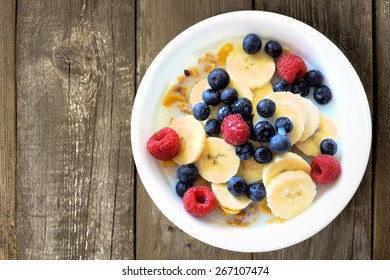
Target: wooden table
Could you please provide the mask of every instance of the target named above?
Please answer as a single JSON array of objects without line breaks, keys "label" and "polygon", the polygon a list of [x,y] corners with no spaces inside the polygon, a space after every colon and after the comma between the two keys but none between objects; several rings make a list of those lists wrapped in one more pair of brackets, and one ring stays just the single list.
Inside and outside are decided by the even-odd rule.
[{"label": "wooden table", "polygon": [[[390,0],[339,0],[324,1],[268,0],[243,1],[135,0],[56,1],[0,0],[0,259],[345,259],[390,259],[390,144],[390,123],[387,119],[390,109],[389,85]],[[194,239],[180,230],[162,215],[148,196],[137,174],[132,155],[130,139],[130,118],[137,87],[150,63],[157,54],[172,38],[191,25],[211,16],[231,11],[252,9],[270,11],[287,15],[303,21],[323,33],[341,49],[356,69],[364,85],[371,108],[373,124],[373,140],[371,157],[363,180],[355,196],[341,214],[326,228],[308,240],[289,248],[268,253],[236,253],[212,247]]]}]

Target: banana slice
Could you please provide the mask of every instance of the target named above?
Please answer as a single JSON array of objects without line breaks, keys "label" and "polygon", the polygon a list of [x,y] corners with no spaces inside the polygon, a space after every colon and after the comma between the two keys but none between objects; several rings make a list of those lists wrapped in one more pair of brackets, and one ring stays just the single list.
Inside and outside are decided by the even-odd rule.
[{"label": "banana slice", "polygon": [[232,210],[221,206],[217,200],[216,207],[216,209],[219,210],[222,214],[226,216],[227,215],[235,215],[241,212],[241,210]]},{"label": "banana slice", "polygon": [[[202,95],[204,91],[210,87],[207,81],[207,79],[203,79],[194,86],[190,94],[190,102],[192,106],[196,106],[195,105],[200,102],[203,102]],[[238,79],[232,76],[230,76],[230,82],[228,86],[228,87],[236,89],[238,93],[238,97],[240,98],[245,97],[252,101],[253,95],[252,91],[245,85],[245,83]],[[214,107],[219,107],[217,106],[211,106]]]},{"label": "banana slice", "polygon": [[229,54],[226,60],[226,64],[227,72],[231,75],[241,80],[251,89],[260,88],[269,83],[275,71],[275,64],[273,58],[267,55],[263,50],[256,54],[247,54],[243,51],[242,47],[237,47]]},{"label": "banana slice", "polygon": [[272,93],[273,93],[273,87],[271,83],[269,82],[270,83],[266,83],[263,87],[259,88],[256,88],[252,90],[254,96],[256,97],[263,98],[268,95]]},{"label": "banana slice", "polygon": [[312,101],[303,97],[300,97],[303,102],[305,103],[306,107],[306,113],[304,129],[301,137],[298,142],[301,142],[307,140],[310,136],[314,134],[318,127],[320,122],[320,114],[318,108],[314,105]]},{"label": "banana slice", "polygon": [[280,174],[286,171],[291,171],[300,170],[310,174],[311,170],[310,166],[303,158],[296,154],[292,152],[286,152],[288,153],[274,155],[274,156],[271,162],[263,166],[263,170],[262,177],[264,185],[268,188],[268,186],[273,178],[277,177]]},{"label": "banana slice", "polygon": [[306,116],[306,104],[304,100],[300,95],[296,94],[294,94],[291,92],[285,91],[287,92],[274,92],[264,97],[272,100],[276,103],[287,103],[293,105],[296,110],[299,111],[302,119],[305,120]]},{"label": "banana slice", "polygon": [[219,204],[224,212],[231,214],[235,214],[246,207],[251,203],[251,200],[245,195],[237,196],[233,196],[229,191],[226,183],[218,184],[213,183],[211,186],[212,190],[214,193]]},{"label": "banana slice", "polygon": [[244,81],[239,78],[236,77],[232,74],[230,74],[230,82],[228,86],[230,88],[234,88],[237,90],[238,94],[238,98],[244,98],[242,97],[248,98],[251,102],[253,98],[253,94],[250,88],[246,85]]},{"label": "banana slice", "polygon": [[253,94],[253,98],[252,101],[253,105],[253,109],[252,114],[255,114],[256,112],[256,107],[259,101],[260,101],[266,96],[273,92],[273,88],[271,83],[267,83],[267,84],[260,88],[257,88],[252,90]]},{"label": "banana slice", "polygon": [[[294,127],[300,126],[296,131],[291,133],[290,137],[294,139],[294,143],[300,141],[304,141],[308,138],[315,132],[318,127],[319,123],[319,111],[317,107],[313,103],[313,102],[297,94],[294,94],[290,92],[276,92],[271,94],[264,97],[273,100],[276,104],[283,103],[287,103],[291,105],[297,110],[294,111],[299,111],[300,115],[300,119],[297,125],[293,122]],[[303,122],[303,130],[301,135],[298,141],[295,141],[298,135],[298,131],[302,122]],[[281,109],[279,113],[282,114],[285,112],[285,109]]]},{"label": "banana slice", "polygon": [[291,218],[301,213],[311,205],[316,194],[316,186],[309,175],[303,171],[299,170],[297,171],[288,171],[280,174],[271,181],[267,188],[267,192],[266,197],[268,206],[276,217],[287,219]]},{"label": "banana slice", "polygon": [[203,102],[202,98],[202,94],[206,89],[210,88],[207,79],[202,79],[204,80],[199,81],[193,88],[190,94],[190,102],[193,108],[197,103]]},{"label": "banana slice", "polygon": [[206,143],[204,148],[199,158],[195,163],[200,175],[205,179],[210,182],[218,184],[227,182],[230,178],[236,174],[240,164],[240,160],[236,154],[234,146],[231,145],[225,142],[223,139],[215,137],[210,137],[206,139]]},{"label": "banana slice", "polygon": [[239,176],[243,178],[248,184],[251,184],[260,181],[262,178],[262,173],[264,164],[260,164],[255,161],[253,157],[249,158],[251,159],[241,161],[240,164],[239,168],[237,172],[237,176]]},{"label": "banana slice", "polygon": [[[270,99],[274,101],[276,105],[276,109],[275,114],[270,118],[265,119],[273,124],[278,117],[288,117],[292,121],[293,125],[293,130],[288,134],[292,145],[298,142],[302,135],[304,130],[305,125],[306,111],[306,104],[291,92],[274,92],[264,97]],[[259,121],[264,119],[257,114],[255,114],[253,120],[253,124],[255,124]]]},{"label": "banana slice", "polygon": [[191,115],[186,115],[173,119],[170,126],[173,129],[179,134],[181,147],[179,153],[173,160],[176,164],[182,165],[195,162],[201,154],[205,146],[206,134],[202,123],[197,120]]},{"label": "banana slice", "polygon": [[328,138],[336,139],[337,135],[337,128],[334,122],[329,118],[322,114],[320,114],[320,118],[319,125],[317,131],[306,140],[305,141],[296,143],[296,147],[307,156],[317,156],[321,154],[320,148],[320,144],[323,139]]}]

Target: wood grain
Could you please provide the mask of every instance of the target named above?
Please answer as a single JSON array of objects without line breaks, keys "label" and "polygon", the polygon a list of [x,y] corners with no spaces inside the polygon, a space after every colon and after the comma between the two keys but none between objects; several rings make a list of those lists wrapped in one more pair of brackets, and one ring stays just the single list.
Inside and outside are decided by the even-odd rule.
[{"label": "wood grain", "polygon": [[17,179],[17,199],[18,259],[132,259],[134,255],[133,244],[134,202],[133,197],[134,167],[130,145],[130,119],[132,102],[134,95],[134,1],[117,0],[111,1],[18,1],[17,28],[17,81],[18,95],[17,118],[18,148]]},{"label": "wood grain", "polygon": [[[389,153],[390,126],[385,118],[390,112],[389,81],[390,54],[387,47],[390,29],[390,0],[365,1],[361,0],[324,1],[306,0],[243,0],[239,1],[225,0],[201,1],[179,0],[103,0],[99,1],[73,0],[36,1],[20,0],[1,0],[0,5],[0,259],[255,259],[390,259],[390,212]],[[235,10],[249,10],[253,8],[280,13],[299,19],[323,33],[341,49],[356,69],[365,87],[374,122],[372,156],[359,189],[344,211],[326,228],[308,240],[288,248],[268,253],[244,254],[219,249],[203,243],[191,237],[172,224],[156,207],[148,195],[135,171],[130,142],[130,124],[131,110],[136,88],[154,57],[174,37],[192,24],[214,15]]]},{"label": "wood grain", "polygon": [[[305,22],[325,35],[339,47],[354,66],[360,77],[364,86],[372,110],[373,101],[373,80],[372,35],[372,5],[370,1],[351,0],[337,1],[320,1],[308,0],[302,1],[292,0],[288,1],[262,0],[255,0],[256,9],[269,11],[284,14]],[[330,225],[307,241],[286,249],[263,254],[255,254],[254,258],[264,259],[371,259],[371,227],[372,223],[371,212],[372,161],[370,159],[365,175],[355,196],[344,210]]]},{"label": "wood grain", "polygon": [[388,47],[390,40],[390,0],[377,0],[375,6],[375,39],[375,47],[374,52],[376,56],[375,75],[376,88],[374,118],[374,144],[375,150],[374,189],[374,210],[373,254],[373,259],[390,259],[390,209],[389,205],[390,197],[390,184],[389,179],[390,161],[389,157],[390,153],[390,146],[388,140],[390,137],[390,125],[387,117],[390,112],[390,99],[389,95],[390,81],[389,77],[390,59],[390,55]]},{"label": "wood grain", "polygon": [[16,154],[16,134],[15,127],[16,115],[15,97],[16,99],[15,82],[15,41],[16,1],[12,0],[0,1],[0,260],[5,259],[16,259],[16,226],[15,222],[16,216],[15,186]]},{"label": "wood grain", "polygon": [[[139,84],[147,68],[159,51],[174,37],[182,31],[193,24],[206,18],[217,14],[235,10],[252,9],[252,1],[184,1],[180,0],[164,1],[147,1],[138,2],[137,11],[137,52],[137,84]],[[170,222],[156,207],[146,192],[138,176],[137,178],[136,213],[136,259],[248,259],[252,258],[251,254],[236,253],[219,249],[203,243],[186,234]]]}]

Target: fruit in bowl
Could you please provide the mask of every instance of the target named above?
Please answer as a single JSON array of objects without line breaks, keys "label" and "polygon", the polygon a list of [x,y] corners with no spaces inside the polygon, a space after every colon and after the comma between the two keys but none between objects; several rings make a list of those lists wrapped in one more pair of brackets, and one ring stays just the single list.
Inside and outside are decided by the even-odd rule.
[{"label": "fruit in bowl", "polygon": [[[258,34],[251,33],[244,36],[240,45],[229,41],[222,45],[216,55],[208,53],[204,59],[200,58],[198,65],[189,67],[179,79],[179,84],[173,85],[166,95],[161,106],[181,108],[181,114],[173,118],[168,125],[151,136],[146,146],[151,155],[158,160],[173,161],[177,166],[176,181],[176,193],[183,198],[183,208],[191,215],[197,217],[208,215],[218,208],[222,214],[242,216],[242,211],[260,202],[264,208],[255,208],[272,214],[281,221],[295,217],[310,207],[316,195],[318,185],[333,183],[341,173],[341,166],[335,156],[337,149],[337,128],[332,119],[319,112],[318,106],[331,106],[332,93],[329,88],[323,84],[323,74],[317,69],[308,70],[305,59],[284,49],[277,40],[268,40],[262,50],[263,40]],[[193,185],[198,178],[204,185]],[[173,93],[172,88],[182,88],[179,92]],[[311,91],[314,99],[307,99]],[[200,75],[200,66],[204,71]]]}]

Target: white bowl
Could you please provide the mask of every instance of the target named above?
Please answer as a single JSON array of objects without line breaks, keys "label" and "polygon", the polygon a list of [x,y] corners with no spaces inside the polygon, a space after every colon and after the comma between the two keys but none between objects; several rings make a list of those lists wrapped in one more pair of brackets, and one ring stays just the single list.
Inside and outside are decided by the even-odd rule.
[{"label": "white bowl", "polygon": [[[145,74],[137,92],[132,115],[131,130],[132,147],[135,161],[141,180],[153,201],[169,220],[188,234],[208,244],[225,249],[244,252],[262,252],[284,248],[302,241],[314,235],[330,223],[344,208],[356,192],[366,168],[371,146],[371,120],[369,108],[364,89],[354,69],[348,60],[334,44],[319,32],[307,25],[294,19],[274,13],[255,11],[244,11],[224,14],[207,19],[190,27],[175,38],[159,53]],[[155,122],[162,117],[158,115],[162,98],[168,86],[174,83],[175,78],[208,50],[238,36],[243,37],[248,33],[257,33],[263,38],[275,39],[308,62],[311,68],[318,69],[324,74],[326,84],[331,88],[333,95],[332,101],[319,109],[336,121],[339,133],[338,142],[340,149],[340,161],[342,168],[342,174],[332,186],[319,186],[320,190],[312,206],[301,214],[283,223],[268,224],[265,219],[260,219],[247,227],[235,227],[227,225],[222,215],[216,213],[200,218],[191,217],[183,208],[182,199],[178,197],[159,163],[146,151],[146,142],[157,129]]]}]

